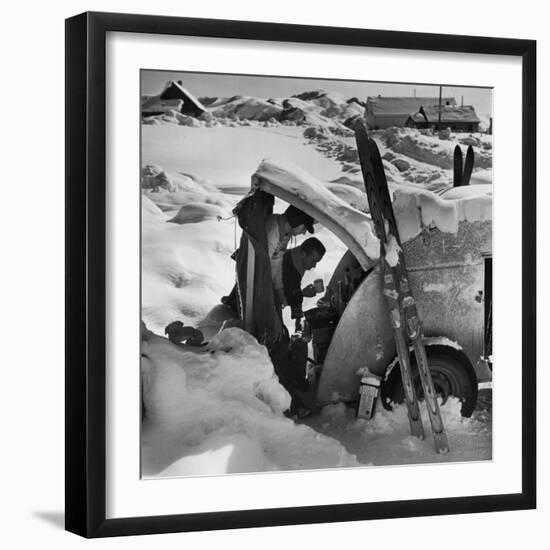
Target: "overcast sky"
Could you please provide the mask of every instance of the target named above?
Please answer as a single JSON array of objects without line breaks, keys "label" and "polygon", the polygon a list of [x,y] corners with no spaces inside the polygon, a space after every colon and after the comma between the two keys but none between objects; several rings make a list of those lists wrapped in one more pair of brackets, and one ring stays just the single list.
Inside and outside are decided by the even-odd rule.
[{"label": "overcast sky", "polygon": [[[369,96],[381,95],[386,96],[416,96],[439,97],[439,82],[427,84],[416,83],[398,84],[391,83],[291,78],[280,77],[250,76],[169,71],[160,71],[142,70],[142,94],[153,95],[160,93],[168,80],[181,80],[184,87],[197,97],[205,96],[224,97],[236,95],[248,95],[264,98],[286,97],[305,91],[319,89],[342,93],[349,97],[356,97],[363,101]],[[492,116],[492,90],[487,88],[445,86],[444,82],[443,97],[454,97],[459,106],[464,99],[464,105],[473,105],[478,115],[483,117]]]}]

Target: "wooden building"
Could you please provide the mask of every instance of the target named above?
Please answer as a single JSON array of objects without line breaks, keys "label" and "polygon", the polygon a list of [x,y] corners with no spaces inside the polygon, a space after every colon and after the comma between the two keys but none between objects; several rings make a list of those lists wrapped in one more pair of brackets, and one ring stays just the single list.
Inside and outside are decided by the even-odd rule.
[{"label": "wooden building", "polygon": [[170,110],[176,110],[187,115],[198,117],[207,110],[189,91],[184,88],[181,81],[169,81],[162,92],[158,95],[143,98],[141,106],[143,116],[151,116],[161,114]]},{"label": "wooden building", "polygon": [[439,117],[439,110],[438,106],[422,107],[414,114],[407,119],[406,126],[416,128],[429,128],[433,129],[442,128],[449,128],[453,131],[464,132],[478,132],[480,121],[473,106],[447,106],[443,105],[441,109],[441,117]]},{"label": "wooden building", "polygon": [[[366,113],[366,120],[368,129],[383,129],[392,126],[404,127],[410,116],[418,112],[421,106],[429,106],[438,105],[439,101],[439,97],[382,97],[384,96],[367,97]],[[454,98],[442,98],[442,105],[447,106],[456,106],[456,102]]]}]

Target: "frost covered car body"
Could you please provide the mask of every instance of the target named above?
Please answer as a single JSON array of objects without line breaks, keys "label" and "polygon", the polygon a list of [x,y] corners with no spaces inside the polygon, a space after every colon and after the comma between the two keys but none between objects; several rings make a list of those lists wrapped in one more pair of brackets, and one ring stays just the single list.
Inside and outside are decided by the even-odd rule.
[{"label": "frost covered car body", "polygon": [[[463,400],[463,415],[471,414],[477,395],[477,382],[491,378],[487,359],[490,354],[492,256],[492,196],[484,193],[455,199],[446,199],[421,189],[404,188],[394,192],[393,204],[413,293],[421,317],[430,366],[436,389],[444,398],[454,394]],[[374,235],[369,215],[353,208],[330,191],[327,186],[295,168],[264,161],[253,177],[253,186],[293,205],[307,213],[337,236],[348,248],[335,270],[317,307],[305,313],[312,336],[314,361],[322,366],[317,386],[317,401],[319,405],[337,401],[351,402],[357,399],[360,379],[357,370],[366,367],[384,380],[382,394],[386,402],[399,399],[400,381],[394,338],[382,292],[381,272],[378,266],[380,243]]]}]

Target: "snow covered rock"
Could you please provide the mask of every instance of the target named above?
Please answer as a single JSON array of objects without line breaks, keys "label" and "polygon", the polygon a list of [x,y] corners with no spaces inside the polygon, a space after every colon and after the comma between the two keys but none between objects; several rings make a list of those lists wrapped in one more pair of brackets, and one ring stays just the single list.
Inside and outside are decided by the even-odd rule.
[{"label": "snow covered rock", "polygon": [[409,162],[403,159],[397,158],[395,158],[392,162],[392,163],[400,172],[404,172],[410,169],[412,167],[411,166]]},{"label": "snow covered rock", "polygon": [[199,117],[199,120],[206,122],[212,122],[214,119],[215,118],[212,112],[208,111],[204,111]]},{"label": "snow covered rock", "polygon": [[262,99],[250,96],[241,96],[237,95],[230,98],[225,101],[218,101],[210,106],[210,110],[213,115],[221,117],[225,117],[233,119],[244,119],[251,120],[266,121],[273,117],[278,118],[283,109],[279,106]]},{"label": "snow covered rock", "polygon": [[180,208],[177,214],[172,218],[167,221],[179,224],[194,223],[198,223],[208,219],[217,219],[222,217],[225,215],[225,211],[218,206],[199,202],[189,202]]},{"label": "snow covered rock", "polygon": [[142,189],[148,189],[154,192],[158,192],[161,188],[170,191],[174,191],[176,188],[159,165],[147,165],[141,169],[141,185]]},{"label": "snow covered rock", "polygon": [[196,127],[200,127],[204,125],[198,119],[191,116],[180,113],[175,113],[174,117],[178,121],[179,125],[183,126]]},{"label": "snow covered rock", "polygon": [[283,110],[278,119],[282,121],[289,120],[304,125],[339,131],[337,130],[348,132],[350,130],[337,120],[325,114],[327,111],[319,108],[317,104],[303,100],[297,97],[292,97],[283,101]]},{"label": "snow covered rock", "polygon": [[147,125],[158,125],[161,123],[160,122],[157,117],[152,116],[150,117],[146,117],[142,119],[142,124]]},{"label": "snow covered rock", "polygon": [[[451,138],[451,133],[442,130],[444,139],[440,136],[425,135],[415,129],[390,127],[381,133],[382,141],[392,154],[397,153],[401,155],[435,168],[452,169],[453,165],[454,149],[458,142]],[[474,168],[490,168],[492,164],[492,152],[476,147],[474,159]],[[425,166],[424,170],[431,167]]]},{"label": "snow covered rock", "polygon": [[329,134],[328,130],[324,128],[314,127],[310,127],[305,130],[303,134],[306,139],[315,140],[325,140],[329,138]]},{"label": "snow covered rock", "polygon": [[292,99],[296,98],[303,101],[303,105],[308,105],[320,115],[323,117],[335,119],[341,121],[357,115],[363,115],[364,111],[364,107],[356,100],[350,100],[342,94],[334,92],[329,92],[322,90],[316,90],[304,92],[300,94],[296,94]]},{"label": "snow covered rock", "polygon": [[144,196],[149,199],[162,210],[173,210],[189,203],[205,203],[201,210],[196,204],[194,209],[190,207],[182,212],[180,216],[173,220],[176,223],[189,223],[189,220],[198,219],[202,220],[220,216],[225,217],[230,210],[231,206],[227,199],[220,193],[216,187],[206,180],[185,172],[166,172],[158,165],[146,165],[142,170],[141,184]]},{"label": "snow covered rock", "polygon": [[336,155],[335,155],[338,160],[342,162],[346,162],[359,163],[359,157],[358,152],[356,147],[345,145],[340,145],[336,150]]},{"label": "snow covered rock", "polygon": [[470,145],[473,147],[479,147],[481,144],[479,139],[473,136],[467,136],[469,137],[461,138],[459,139],[459,143],[463,145],[469,146]]}]

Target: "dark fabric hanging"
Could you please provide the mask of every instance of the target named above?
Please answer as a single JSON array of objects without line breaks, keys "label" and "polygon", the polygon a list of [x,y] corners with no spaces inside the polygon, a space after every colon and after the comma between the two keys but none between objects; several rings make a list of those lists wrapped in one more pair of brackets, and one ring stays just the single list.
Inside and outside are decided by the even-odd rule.
[{"label": "dark fabric hanging", "polygon": [[274,345],[284,337],[284,329],[280,309],[276,304],[272,281],[270,261],[267,250],[266,218],[273,213],[274,196],[259,190],[255,190],[246,195],[236,206],[233,212],[237,216],[238,222],[243,231],[236,257],[236,262],[239,314],[242,320],[246,311],[247,282],[247,263],[249,242],[254,247],[255,257],[253,304],[252,313],[253,322],[250,328],[250,332],[271,351]]}]

